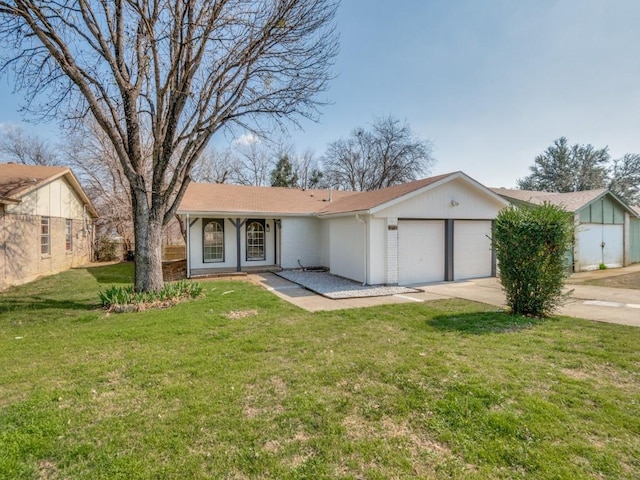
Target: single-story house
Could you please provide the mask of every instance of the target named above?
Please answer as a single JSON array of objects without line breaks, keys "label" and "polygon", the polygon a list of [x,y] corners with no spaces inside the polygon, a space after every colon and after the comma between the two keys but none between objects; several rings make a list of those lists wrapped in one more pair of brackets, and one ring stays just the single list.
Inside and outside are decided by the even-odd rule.
[{"label": "single-story house", "polygon": [[327,267],[331,273],[368,284],[412,284],[440,281],[448,281],[495,275],[496,263],[490,240],[492,223],[498,212],[508,204],[506,200],[462,172],[455,172],[368,192],[355,192],[191,183],[177,211],[187,226],[187,277],[230,269],[239,271],[272,266],[287,269],[306,267]]},{"label": "single-story house", "polygon": [[640,263],[640,206],[634,206],[633,208],[637,216],[636,218],[631,217],[630,228],[630,263]]},{"label": "single-story house", "polygon": [[634,251],[640,247],[640,242],[633,243],[632,221],[638,218],[637,212],[609,190],[603,189],[563,193],[494,188],[494,192],[514,204],[526,203],[539,205],[545,202],[564,207],[567,211],[573,213],[576,232],[574,241],[572,262],[574,272],[598,269],[602,265],[611,268],[626,266],[634,262]]},{"label": "single-story house", "polygon": [[40,276],[52,274],[92,261],[93,224],[98,215],[84,191],[70,169],[64,167],[36,166],[6,163],[0,165],[0,289],[28,282]]}]

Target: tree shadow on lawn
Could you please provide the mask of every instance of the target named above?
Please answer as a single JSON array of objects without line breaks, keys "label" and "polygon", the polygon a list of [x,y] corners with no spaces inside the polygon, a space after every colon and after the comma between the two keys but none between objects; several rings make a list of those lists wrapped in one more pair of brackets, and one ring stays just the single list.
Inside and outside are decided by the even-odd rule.
[{"label": "tree shadow on lawn", "polygon": [[133,262],[122,262],[124,263],[113,264],[109,264],[102,266],[96,266],[86,267],[86,271],[94,277],[99,284],[132,284],[134,279],[134,266]]},{"label": "tree shadow on lawn", "polygon": [[509,333],[528,329],[538,325],[546,321],[548,319],[520,316],[501,311],[493,312],[480,312],[440,315],[426,321],[427,325],[436,329],[448,331],[457,331],[465,333],[474,334]]},{"label": "tree shadow on lawn", "polygon": [[43,296],[22,296],[19,298],[3,298],[0,307],[0,314],[18,311],[55,310],[65,311],[74,310],[80,310],[89,311],[99,307],[97,301],[93,303],[87,302],[83,303],[70,300],[57,300]]}]

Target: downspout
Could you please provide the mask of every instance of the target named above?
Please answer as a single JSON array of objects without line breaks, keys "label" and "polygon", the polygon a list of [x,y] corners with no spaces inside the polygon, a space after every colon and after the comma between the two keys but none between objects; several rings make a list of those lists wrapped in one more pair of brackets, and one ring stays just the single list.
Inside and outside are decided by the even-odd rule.
[{"label": "downspout", "polygon": [[363,224],[364,228],[364,246],[363,250],[364,258],[364,280],[362,286],[367,285],[367,263],[368,251],[367,253],[368,248],[367,229],[367,224],[365,220],[361,219],[359,214],[356,214],[355,217],[357,221]]},{"label": "downspout", "polygon": [[186,219],[185,223],[186,227],[186,274],[187,278],[191,278],[191,267],[190,262],[191,264],[190,247],[190,232],[191,228],[189,216],[189,213],[186,214]]},{"label": "downspout", "polygon": [[[88,247],[88,257],[90,261],[94,261],[96,253],[95,242],[95,231],[93,222],[89,221],[87,213],[87,204],[83,204],[82,232],[83,237],[87,240],[84,241],[89,244]],[[73,235],[73,226],[72,228],[72,237]]]},{"label": "downspout", "polygon": [[[93,250],[94,252],[93,235],[89,239],[87,228],[87,204],[83,203],[82,229],[83,238],[85,238],[85,248],[87,243],[89,243],[89,248],[88,257],[89,261],[94,261]],[[73,218],[72,221],[72,238],[73,236]]]}]

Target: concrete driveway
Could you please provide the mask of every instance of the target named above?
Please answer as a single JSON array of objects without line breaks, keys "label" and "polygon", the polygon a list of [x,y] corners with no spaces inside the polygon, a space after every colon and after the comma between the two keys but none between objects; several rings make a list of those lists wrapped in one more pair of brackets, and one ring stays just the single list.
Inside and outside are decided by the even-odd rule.
[{"label": "concrete driveway", "polygon": [[[565,291],[570,293],[570,299],[556,312],[562,315],[610,323],[636,326],[640,326],[640,290],[624,289],[582,285],[568,285]],[[497,306],[506,307],[504,294],[498,280],[494,278],[485,278],[459,282],[434,284],[422,286],[425,292],[486,303]]]},{"label": "concrete driveway", "polygon": [[[505,297],[497,278],[486,278],[455,282],[445,282],[418,286],[421,292],[415,293],[375,297],[334,300],[316,294],[282,278],[270,273],[250,274],[251,280],[289,302],[309,311],[335,310],[395,303],[422,302],[439,299],[458,298],[485,303],[499,307],[505,307]],[[566,291],[571,291],[569,301],[558,310],[558,314],[592,320],[640,327],[640,290],[611,288],[583,285],[569,285]]]}]

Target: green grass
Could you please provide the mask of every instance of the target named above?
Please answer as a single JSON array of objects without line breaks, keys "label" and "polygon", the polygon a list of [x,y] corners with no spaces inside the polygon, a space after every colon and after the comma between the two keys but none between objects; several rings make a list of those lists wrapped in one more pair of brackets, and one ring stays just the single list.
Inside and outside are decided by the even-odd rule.
[{"label": "green grass", "polygon": [[106,316],[98,307],[98,291],[111,284],[131,281],[130,265],[75,270],[0,294],[0,478],[69,479],[227,478],[370,478],[505,478],[565,479],[640,478],[640,329],[559,317],[542,321],[507,315],[484,305],[461,301],[443,301],[311,314],[295,308],[250,282],[204,282],[205,297],[169,309]]}]

